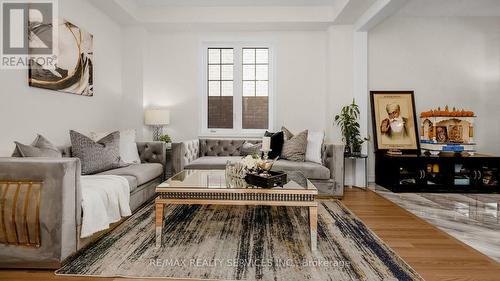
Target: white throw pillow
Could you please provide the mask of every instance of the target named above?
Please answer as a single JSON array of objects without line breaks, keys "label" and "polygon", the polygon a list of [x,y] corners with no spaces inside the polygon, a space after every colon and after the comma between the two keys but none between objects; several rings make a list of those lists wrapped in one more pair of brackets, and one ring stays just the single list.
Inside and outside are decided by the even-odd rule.
[{"label": "white throw pillow", "polygon": [[306,161],[314,162],[320,164],[322,164],[322,159],[321,155],[322,147],[324,139],[324,132],[313,132],[309,131],[307,138],[307,146],[305,158]]},{"label": "white throw pillow", "polygon": [[[121,160],[125,163],[130,164],[137,164],[141,163],[137,148],[136,139],[136,131],[133,129],[129,129],[125,130],[118,131],[120,132],[120,141],[119,146]],[[111,132],[100,133],[92,132],[91,131],[90,136],[91,140],[97,141],[106,136]]]}]

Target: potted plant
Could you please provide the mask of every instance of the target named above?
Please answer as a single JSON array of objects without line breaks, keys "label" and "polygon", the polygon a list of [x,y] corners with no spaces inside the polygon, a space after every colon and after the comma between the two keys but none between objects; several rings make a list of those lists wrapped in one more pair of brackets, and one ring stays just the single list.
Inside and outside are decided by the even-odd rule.
[{"label": "potted plant", "polygon": [[360,111],[358,106],[353,98],[352,103],[342,108],[341,113],[334,117],[334,123],[340,127],[342,132],[343,140],[346,146],[345,153],[347,155],[359,155],[361,152],[362,144],[369,139],[365,138],[362,138],[359,130],[360,126],[358,122]]},{"label": "potted plant", "polygon": [[159,137],[159,141],[165,142],[167,144],[167,148],[171,148],[172,139],[171,138],[168,134],[164,134]]}]

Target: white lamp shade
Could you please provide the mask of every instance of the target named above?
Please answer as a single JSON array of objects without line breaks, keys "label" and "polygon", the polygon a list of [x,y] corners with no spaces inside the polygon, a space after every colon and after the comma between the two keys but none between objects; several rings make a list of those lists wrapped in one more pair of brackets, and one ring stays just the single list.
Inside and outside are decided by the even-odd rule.
[{"label": "white lamp shade", "polygon": [[170,121],[170,114],[169,110],[163,109],[146,109],[145,112],[145,124],[148,125],[168,125]]}]

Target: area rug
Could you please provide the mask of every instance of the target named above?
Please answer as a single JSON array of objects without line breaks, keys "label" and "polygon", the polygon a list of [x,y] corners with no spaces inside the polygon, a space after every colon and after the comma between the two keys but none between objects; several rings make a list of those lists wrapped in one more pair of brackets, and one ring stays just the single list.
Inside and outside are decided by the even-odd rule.
[{"label": "area rug", "polygon": [[422,280],[420,276],[387,246],[339,201],[321,201],[318,210],[318,249],[315,253],[310,250],[308,213],[306,208],[290,207],[246,206],[206,206],[190,205],[166,206],[162,245],[159,249],[155,245],[154,216],[154,203],[147,205],[103,238],[84,250],[72,260],[55,272],[59,275],[140,278],[157,277],[179,279],[242,280]]}]

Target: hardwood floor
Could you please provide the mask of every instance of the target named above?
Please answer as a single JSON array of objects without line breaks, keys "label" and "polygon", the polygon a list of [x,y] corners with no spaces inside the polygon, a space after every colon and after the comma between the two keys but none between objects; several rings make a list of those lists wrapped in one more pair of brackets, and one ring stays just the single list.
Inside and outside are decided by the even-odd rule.
[{"label": "hardwood floor", "polygon": [[[384,198],[371,191],[365,191],[355,188],[348,189],[342,202],[351,210],[372,230],[426,280],[472,280],[476,281],[485,280],[500,280],[500,265],[491,259],[466,245]],[[82,277],[59,277],[54,275],[53,271],[41,270],[0,270],[0,280],[16,280],[20,281],[29,280],[37,281],[42,280],[100,281],[117,280],[121,281],[128,280],[152,280],[150,279],[98,278]]]},{"label": "hardwood floor", "polygon": [[440,230],[395,204],[372,191],[365,191],[355,188],[346,190],[346,195],[342,202],[352,211],[373,231],[426,280],[500,280],[500,265],[493,260]]}]

